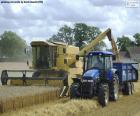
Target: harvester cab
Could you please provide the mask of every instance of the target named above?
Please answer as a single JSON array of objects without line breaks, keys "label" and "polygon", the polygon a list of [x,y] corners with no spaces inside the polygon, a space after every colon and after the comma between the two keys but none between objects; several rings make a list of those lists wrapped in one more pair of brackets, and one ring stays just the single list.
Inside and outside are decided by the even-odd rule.
[{"label": "harvester cab", "polygon": [[33,68],[40,69],[48,69],[52,67],[55,67],[56,65],[56,56],[57,46],[55,44],[48,42],[38,41],[34,41],[31,43],[32,49],[33,58],[33,62],[32,65],[33,63]]},{"label": "harvester cab", "polygon": [[76,46],[69,45],[65,43],[59,42],[37,41],[32,41],[31,45],[32,47],[33,64],[33,68],[38,69],[48,69],[63,70],[68,71],[70,66],[73,62],[73,60],[76,60],[76,54],[80,53],[79,52],[79,47],[74,47]]}]

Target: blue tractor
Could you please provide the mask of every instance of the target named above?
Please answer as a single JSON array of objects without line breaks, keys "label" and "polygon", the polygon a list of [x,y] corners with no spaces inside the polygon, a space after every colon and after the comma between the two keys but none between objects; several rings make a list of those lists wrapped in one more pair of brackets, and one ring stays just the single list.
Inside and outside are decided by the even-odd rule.
[{"label": "blue tractor", "polygon": [[138,79],[138,64],[134,62],[133,63],[127,62],[114,62],[113,64],[112,58],[113,60],[113,56],[112,52],[102,51],[91,51],[86,55],[84,59],[83,74],[81,78],[75,78],[74,77],[73,82],[70,88],[70,98],[91,98],[97,95],[99,103],[103,106],[105,106],[108,104],[109,100],[113,100],[114,101],[118,100],[119,94],[119,90],[123,92],[125,94],[129,95],[133,93],[133,89],[134,87],[133,82],[137,81]]}]

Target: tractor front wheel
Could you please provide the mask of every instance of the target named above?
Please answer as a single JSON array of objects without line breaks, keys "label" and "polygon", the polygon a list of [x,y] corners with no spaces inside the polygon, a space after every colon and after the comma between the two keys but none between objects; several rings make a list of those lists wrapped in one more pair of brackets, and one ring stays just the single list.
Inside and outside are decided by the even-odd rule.
[{"label": "tractor front wheel", "polygon": [[70,88],[70,98],[73,99],[81,97],[80,96],[80,90],[79,92],[80,84],[78,83],[73,83]]},{"label": "tractor front wheel", "polygon": [[109,88],[108,84],[101,84],[100,86],[99,84],[98,98],[99,103],[103,106],[106,106],[108,104],[109,100]]}]

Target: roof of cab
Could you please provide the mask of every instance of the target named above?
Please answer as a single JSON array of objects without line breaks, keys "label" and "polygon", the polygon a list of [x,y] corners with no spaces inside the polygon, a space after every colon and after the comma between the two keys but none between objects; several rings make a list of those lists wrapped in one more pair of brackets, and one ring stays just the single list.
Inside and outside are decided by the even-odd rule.
[{"label": "roof of cab", "polygon": [[56,45],[50,42],[46,41],[32,41],[31,44],[31,46],[35,46],[42,45],[46,46],[47,45],[52,46],[56,46]]},{"label": "roof of cab", "polygon": [[108,51],[92,51],[88,53],[87,56],[90,55],[96,55],[100,54],[105,55],[113,55],[113,53]]}]

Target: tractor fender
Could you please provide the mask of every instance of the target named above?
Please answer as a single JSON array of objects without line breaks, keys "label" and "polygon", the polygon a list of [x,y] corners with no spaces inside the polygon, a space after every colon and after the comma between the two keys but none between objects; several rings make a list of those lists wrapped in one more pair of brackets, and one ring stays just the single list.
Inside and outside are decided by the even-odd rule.
[{"label": "tractor fender", "polygon": [[113,67],[112,72],[114,74],[118,73],[117,72],[117,69],[114,69]]}]

